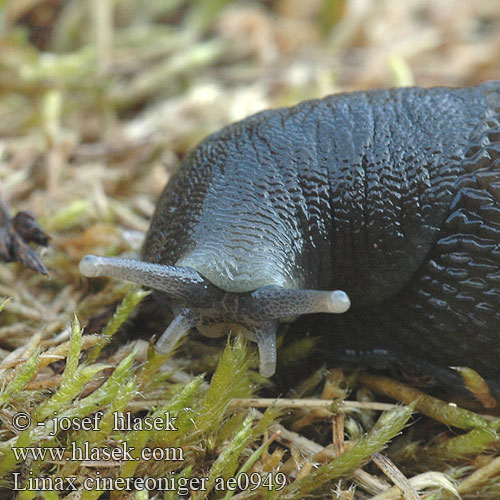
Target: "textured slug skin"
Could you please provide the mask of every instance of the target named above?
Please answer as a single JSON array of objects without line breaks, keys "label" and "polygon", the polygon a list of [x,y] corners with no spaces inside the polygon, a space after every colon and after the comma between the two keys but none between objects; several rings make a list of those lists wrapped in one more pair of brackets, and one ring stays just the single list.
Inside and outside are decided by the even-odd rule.
[{"label": "textured slug skin", "polygon": [[349,294],[353,306],[347,314],[332,316],[326,337],[332,356],[373,351],[425,361],[429,366],[467,365],[500,384],[500,81],[459,89],[439,88],[410,88],[341,94],[302,103],[294,107],[262,112],[212,134],[189,154],[160,197],[143,250],[146,261],[193,267],[218,287],[233,292],[250,291],[269,284],[294,288],[343,289]]}]

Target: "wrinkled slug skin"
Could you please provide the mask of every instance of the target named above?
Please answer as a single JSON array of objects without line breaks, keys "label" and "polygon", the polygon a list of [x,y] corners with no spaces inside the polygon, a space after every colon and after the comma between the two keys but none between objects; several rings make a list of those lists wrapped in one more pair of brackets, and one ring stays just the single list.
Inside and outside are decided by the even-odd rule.
[{"label": "wrinkled slug skin", "polygon": [[265,111],[228,126],[208,137],[187,156],[159,199],[144,248],[145,261],[193,267],[216,286],[232,292],[246,292],[265,285],[347,291],[353,305],[347,313],[329,316],[329,325],[324,334],[332,358],[373,351],[391,357],[411,358],[435,369],[437,374],[448,366],[469,365],[500,387],[500,82],[465,88],[407,88],[334,95],[288,108]]}]

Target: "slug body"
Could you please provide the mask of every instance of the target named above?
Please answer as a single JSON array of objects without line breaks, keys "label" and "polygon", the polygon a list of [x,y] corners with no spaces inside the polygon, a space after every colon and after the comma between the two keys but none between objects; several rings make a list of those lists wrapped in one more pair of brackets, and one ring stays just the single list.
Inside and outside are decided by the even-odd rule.
[{"label": "slug body", "polygon": [[[261,357],[268,356],[265,374],[272,374],[272,355],[265,354],[279,322],[307,312],[338,312],[329,316],[328,343],[331,355],[340,359],[351,354],[374,353],[386,359],[410,358],[444,373],[450,365],[470,366],[500,385],[500,81],[469,88],[406,88],[335,95],[302,103],[294,107],[264,111],[214,133],[189,154],[160,197],[144,246],[143,261],[194,275],[176,277],[194,294],[163,289],[159,296],[175,309],[178,333],[196,325],[206,335],[218,335],[240,328],[251,338],[258,341]],[[87,260],[84,274],[100,275],[96,261]]]}]

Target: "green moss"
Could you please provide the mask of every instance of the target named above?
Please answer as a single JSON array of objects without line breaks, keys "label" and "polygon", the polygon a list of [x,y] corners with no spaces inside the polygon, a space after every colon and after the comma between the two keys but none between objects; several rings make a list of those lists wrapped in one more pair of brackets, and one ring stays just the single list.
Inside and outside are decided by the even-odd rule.
[{"label": "green moss", "polygon": [[34,376],[37,372],[40,350],[36,349],[28,359],[23,363],[21,365],[14,378],[0,394],[0,408],[4,405],[8,404],[13,395],[17,394]]},{"label": "green moss", "polygon": [[[104,336],[108,340],[115,334],[123,323],[127,320],[138,305],[150,292],[145,291],[138,285],[134,284],[130,284],[126,293],[112,317],[108,322],[103,331]],[[89,357],[89,361],[94,361],[99,355],[105,344],[104,343],[95,347]]]},{"label": "green moss", "polygon": [[280,492],[278,498],[285,500],[301,498],[311,493],[330,481],[343,477],[364,465],[373,453],[384,448],[391,439],[398,435],[407,424],[412,412],[412,407],[396,407],[394,410],[384,413],[379,419],[372,429],[351,448],[338,457],[329,462],[318,467],[304,478],[297,480]]}]

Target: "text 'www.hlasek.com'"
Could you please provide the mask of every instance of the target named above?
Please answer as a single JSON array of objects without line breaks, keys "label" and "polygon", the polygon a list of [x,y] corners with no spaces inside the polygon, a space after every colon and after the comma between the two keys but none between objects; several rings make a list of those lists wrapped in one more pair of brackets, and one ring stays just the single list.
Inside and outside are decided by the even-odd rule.
[{"label": "text 'www.hlasek.com'", "polygon": [[[124,477],[120,474],[104,473],[96,468],[100,467],[108,471],[132,461],[140,463],[150,461],[183,462],[185,451],[182,447],[134,447],[126,441],[110,441],[109,446],[93,445],[84,440],[80,443],[71,442],[66,446],[12,446],[11,450],[16,461],[21,462],[40,461],[60,465],[70,462],[76,462],[89,468],[87,475],[53,476],[34,476],[32,472],[28,475],[18,472],[12,474],[14,491],[76,491],[80,490],[125,491],[143,490],[154,491],[171,491],[183,496],[198,491],[205,491],[210,488],[216,491],[252,491],[262,488],[269,490],[280,490],[286,485],[286,475],[280,472],[242,472],[233,477],[211,476],[189,477],[173,473],[163,477]],[[34,427],[49,428],[49,437],[55,437],[61,432],[69,431],[98,432],[104,412],[99,411],[88,417],[70,417],[55,414],[48,420],[34,424],[29,413],[19,412],[13,415],[12,422],[13,428],[21,432]],[[113,412],[112,431],[133,433],[144,431],[177,432],[176,417],[170,412],[165,412],[161,415],[138,418],[129,413]]]}]

